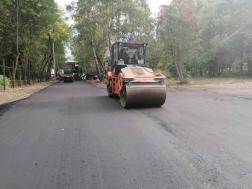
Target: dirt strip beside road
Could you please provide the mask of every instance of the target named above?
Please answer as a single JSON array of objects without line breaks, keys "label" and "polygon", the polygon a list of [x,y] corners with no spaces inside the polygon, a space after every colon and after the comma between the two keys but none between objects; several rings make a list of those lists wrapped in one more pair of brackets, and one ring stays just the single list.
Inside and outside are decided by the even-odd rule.
[{"label": "dirt strip beside road", "polygon": [[5,91],[0,91],[0,105],[7,104],[5,103],[10,103],[19,100],[24,99],[41,90],[46,88],[51,85],[55,83],[56,82],[52,81],[50,82],[46,82],[36,83],[36,84],[19,87],[12,89],[14,88],[7,88],[7,90]]}]

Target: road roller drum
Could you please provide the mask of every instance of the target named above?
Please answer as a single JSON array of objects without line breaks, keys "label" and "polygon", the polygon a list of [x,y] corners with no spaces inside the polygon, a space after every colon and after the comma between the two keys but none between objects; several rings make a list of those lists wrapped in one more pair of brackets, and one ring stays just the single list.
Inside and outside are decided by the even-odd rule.
[{"label": "road roller drum", "polygon": [[166,89],[165,85],[157,85],[141,84],[141,86],[132,84],[128,84],[124,86],[124,87],[121,91],[120,99],[120,103],[122,107],[126,108],[137,107],[158,107],[162,106],[165,102],[166,98]]}]

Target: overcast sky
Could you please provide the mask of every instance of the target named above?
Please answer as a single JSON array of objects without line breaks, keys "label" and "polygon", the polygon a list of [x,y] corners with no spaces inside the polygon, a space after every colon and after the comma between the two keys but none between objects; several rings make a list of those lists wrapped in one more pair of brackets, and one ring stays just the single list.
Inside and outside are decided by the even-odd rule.
[{"label": "overcast sky", "polygon": [[[160,5],[167,4],[171,1],[169,0],[148,0],[149,5],[152,12],[154,16],[156,16],[158,12]],[[74,0],[55,0],[59,5],[60,7],[64,9],[65,7],[65,5],[69,4]]]},{"label": "overcast sky", "polygon": [[153,15],[156,16],[159,10],[160,5],[162,5],[169,4],[170,0],[148,0],[149,6],[151,10]]}]

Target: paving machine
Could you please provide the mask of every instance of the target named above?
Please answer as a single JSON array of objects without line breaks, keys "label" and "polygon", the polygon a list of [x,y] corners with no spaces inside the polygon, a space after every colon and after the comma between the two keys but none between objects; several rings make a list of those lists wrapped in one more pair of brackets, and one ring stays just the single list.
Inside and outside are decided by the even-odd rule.
[{"label": "paving machine", "polygon": [[107,90],[110,97],[120,97],[120,103],[123,108],[140,107],[158,107],[162,106],[165,102],[166,98],[166,91],[165,76],[160,73],[156,73],[151,69],[144,66],[146,59],[146,52],[147,44],[125,43],[117,42],[112,45],[111,53],[112,51],[112,60],[111,69],[107,71],[106,75],[107,81]]}]

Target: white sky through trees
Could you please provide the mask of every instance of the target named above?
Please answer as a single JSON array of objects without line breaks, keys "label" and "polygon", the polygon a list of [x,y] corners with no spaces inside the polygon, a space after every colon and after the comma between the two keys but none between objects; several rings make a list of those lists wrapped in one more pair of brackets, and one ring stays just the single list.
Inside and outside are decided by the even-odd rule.
[{"label": "white sky through trees", "polygon": [[[171,0],[148,0],[149,6],[154,17],[155,16],[156,16],[158,12],[160,5],[169,4]],[[61,8],[65,9],[65,5],[71,4],[70,3],[74,0],[55,0]]]},{"label": "white sky through trees", "polygon": [[160,5],[165,5],[170,3],[170,0],[148,0],[149,6],[153,15],[156,16],[159,10]]}]

